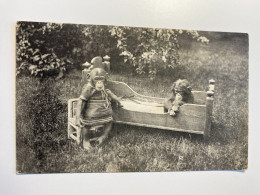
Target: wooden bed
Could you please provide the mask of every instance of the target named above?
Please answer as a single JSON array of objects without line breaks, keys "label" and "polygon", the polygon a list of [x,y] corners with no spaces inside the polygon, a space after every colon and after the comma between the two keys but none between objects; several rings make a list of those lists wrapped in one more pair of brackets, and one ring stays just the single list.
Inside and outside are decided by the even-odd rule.
[{"label": "wooden bed", "polygon": [[[159,98],[141,95],[137,93],[126,84],[122,82],[112,81],[108,81],[107,88],[109,89],[119,97],[121,97],[122,108],[113,107],[113,117],[115,123],[146,127],[160,129],[190,133],[203,135],[207,139],[210,135],[211,123],[214,95],[214,87],[215,81],[210,79],[209,84],[209,91],[192,91],[194,98],[194,104],[185,104],[180,107],[180,111],[175,118],[164,112],[163,102],[165,98]],[[70,99],[68,102],[68,137],[75,140],[79,143],[80,128],[75,125],[75,118],[77,99]]]}]

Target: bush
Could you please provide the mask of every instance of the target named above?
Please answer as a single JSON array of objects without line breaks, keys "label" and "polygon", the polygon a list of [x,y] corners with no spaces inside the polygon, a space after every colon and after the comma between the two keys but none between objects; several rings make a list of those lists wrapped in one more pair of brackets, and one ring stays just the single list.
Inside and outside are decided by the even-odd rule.
[{"label": "bush", "polygon": [[62,28],[62,24],[44,23],[22,22],[18,22],[17,25],[16,38],[17,50],[16,54],[17,58],[16,57],[17,63],[17,74],[23,73],[26,74],[30,74],[34,76],[39,76],[43,77],[44,75],[56,73],[60,71],[64,71],[66,62],[64,58],[57,56],[54,50],[53,45],[49,45],[48,42],[52,42],[51,38],[54,34],[58,34]]},{"label": "bush", "polygon": [[123,56],[124,63],[128,63],[130,66],[134,67],[136,72],[139,74],[145,74],[149,76],[149,78],[153,80],[160,72],[168,72],[168,70],[176,68],[179,64],[180,57],[178,51],[180,47],[178,41],[178,37],[184,33],[189,36],[188,37],[204,43],[208,43],[208,39],[199,35],[198,31],[187,31],[167,29],[138,28],[126,27],[112,27],[110,31],[112,36],[117,38],[117,46],[121,52],[119,56]]},{"label": "bush", "polygon": [[[208,44],[209,40],[205,37],[199,35],[198,31],[188,31],[164,29],[141,28],[108,26],[88,25],[66,24],[45,23],[25,22],[17,22],[17,29],[16,39],[17,49],[17,74],[29,74],[40,77],[54,75],[71,68],[76,68],[86,61],[90,61],[93,57],[109,55],[111,58],[111,64],[117,64],[117,70],[127,69],[131,69],[138,74],[144,74],[149,76],[153,80],[159,72],[165,72],[178,67],[180,58],[178,53],[179,47],[179,36],[185,36],[189,39],[193,39]],[[119,63],[122,67],[118,68]]]}]

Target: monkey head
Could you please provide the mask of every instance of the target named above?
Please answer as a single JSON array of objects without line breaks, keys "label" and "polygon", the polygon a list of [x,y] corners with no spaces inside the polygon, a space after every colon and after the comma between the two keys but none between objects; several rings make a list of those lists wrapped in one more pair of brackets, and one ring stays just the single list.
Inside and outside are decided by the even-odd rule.
[{"label": "monkey head", "polygon": [[92,70],[91,71],[89,75],[90,77],[90,82],[93,87],[98,91],[101,91],[105,89],[105,86],[107,78],[107,74],[105,70],[101,68],[95,68]]},{"label": "monkey head", "polygon": [[191,87],[188,81],[185,79],[181,80],[183,79],[178,79],[178,80],[174,82],[171,89],[174,95],[177,95],[178,94],[182,96],[183,97],[185,97],[191,95],[192,88]]}]

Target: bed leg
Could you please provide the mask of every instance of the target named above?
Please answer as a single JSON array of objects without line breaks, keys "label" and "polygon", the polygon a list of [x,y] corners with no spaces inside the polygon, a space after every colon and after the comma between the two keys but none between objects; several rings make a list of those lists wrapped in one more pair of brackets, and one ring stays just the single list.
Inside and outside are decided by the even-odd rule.
[{"label": "bed leg", "polygon": [[212,78],[209,82],[209,90],[207,91],[206,108],[206,118],[204,134],[204,139],[209,139],[210,135],[211,128],[212,114],[213,109],[214,95],[215,82]]}]

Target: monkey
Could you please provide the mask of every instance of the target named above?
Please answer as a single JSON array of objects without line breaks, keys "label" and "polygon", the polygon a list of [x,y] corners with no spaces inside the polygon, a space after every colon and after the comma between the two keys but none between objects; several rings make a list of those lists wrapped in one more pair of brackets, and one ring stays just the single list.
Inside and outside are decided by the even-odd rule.
[{"label": "monkey", "polygon": [[164,108],[165,112],[168,112],[172,117],[176,116],[179,111],[180,106],[184,104],[185,103],[193,103],[194,99],[194,98],[191,91],[192,91],[192,89],[189,83],[186,79],[179,79],[173,83],[171,88],[171,92],[172,92],[171,96],[165,100],[164,104]]},{"label": "monkey", "polygon": [[[106,89],[107,73],[104,69],[100,68],[95,68],[90,72],[89,77],[90,77],[89,81],[83,88],[77,104],[76,115],[76,125],[81,127],[81,142],[84,149],[88,150],[92,147],[90,143],[92,141],[96,141],[97,145],[101,145],[107,137],[112,127],[112,111],[111,102],[114,102],[116,106],[122,107],[121,103],[119,98],[108,89]],[[94,139],[90,139],[90,127],[99,125],[104,125],[104,131],[102,135]]]}]

